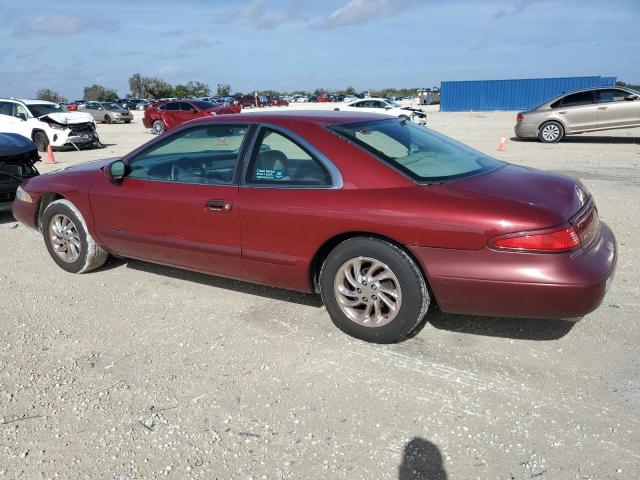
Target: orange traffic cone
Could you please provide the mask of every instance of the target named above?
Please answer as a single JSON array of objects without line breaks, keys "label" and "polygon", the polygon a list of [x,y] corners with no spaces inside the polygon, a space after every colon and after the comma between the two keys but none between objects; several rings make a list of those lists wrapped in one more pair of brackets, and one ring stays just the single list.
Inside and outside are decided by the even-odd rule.
[{"label": "orange traffic cone", "polygon": [[47,156],[45,162],[47,164],[56,164],[58,163],[55,159],[52,148],[50,144],[48,144],[47,147]]},{"label": "orange traffic cone", "polygon": [[507,142],[505,137],[502,137],[498,148],[498,151],[504,151],[506,150]]}]

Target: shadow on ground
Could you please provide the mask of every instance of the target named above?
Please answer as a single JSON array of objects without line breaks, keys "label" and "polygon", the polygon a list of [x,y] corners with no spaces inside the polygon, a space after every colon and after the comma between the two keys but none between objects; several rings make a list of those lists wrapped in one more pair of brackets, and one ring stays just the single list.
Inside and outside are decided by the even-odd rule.
[{"label": "shadow on ground", "polygon": [[575,322],[557,319],[504,318],[460,315],[448,314],[440,312],[433,312],[428,320],[435,328],[456,332],[476,335],[529,340],[543,341],[556,340],[568,334],[575,325]]},{"label": "shadow on ground", "polygon": [[16,221],[12,215],[10,211],[2,211],[4,212],[0,212],[0,225],[9,224],[15,223]]},{"label": "shadow on ground", "polygon": [[[529,340],[545,341],[558,339],[567,334],[576,323],[562,320],[502,318],[446,314],[435,310],[426,319],[437,329],[476,335]],[[125,266],[134,270],[237,292],[318,308],[322,307],[322,301],[319,294],[299,292],[240,281],[135,260],[119,259],[111,257],[100,270],[107,270]],[[407,340],[417,335],[426,322],[425,322],[409,336]]]},{"label": "shadow on ground", "polygon": [[[561,140],[560,143],[579,144],[640,144],[640,137],[626,137],[604,136],[590,136],[570,135]],[[539,142],[538,138],[532,139],[515,137],[511,137],[510,141],[519,142]]]},{"label": "shadow on ground", "polygon": [[447,474],[442,461],[442,456],[437,446],[430,442],[420,437],[414,437],[411,441],[406,444],[404,449],[402,462],[398,470],[398,480],[447,480]]}]

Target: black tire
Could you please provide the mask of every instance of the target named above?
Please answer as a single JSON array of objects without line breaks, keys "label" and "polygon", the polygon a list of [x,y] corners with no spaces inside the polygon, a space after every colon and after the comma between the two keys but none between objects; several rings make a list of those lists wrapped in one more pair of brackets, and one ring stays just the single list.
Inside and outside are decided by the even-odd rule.
[{"label": "black tire", "polygon": [[47,151],[47,148],[49,144],[49,140],[48,137],[45,132],[41,131],[38,131],[33,134],[33,140],[36,145],[39,152],[43,152]]},{"label": "black tire", "polygon": [[105,115],[104,120],[103,118],[103,123],[109,124],[112,123],[112,120],[110,116],[109,115]]},{"label": "black tire", "polygon": [[[386,241],[371,237],[355,237],[342,242],[332,250],[322,265],[319,281],[323,302],[334,324],[342,331],[356,338],[373,343],[395,343],[412,337],[423,324],[431,302],[426,282],[416,262],[402,249]],[[338,295],[335,285],[345,263],[360,257],[373,259],[383,263],[395,276],[400,286],[401,302],[396,314],[389,322],[381,326],[364,326],[348,317],[339,304]],[[369,288],[374,288],[372,283]]]},{"label": "black tire", "polygon": [[152,130],[157,134],[162,134],[166,129],[166,127],[163,121],[159,119],[156,119],[152,124]]},{"label": "black tire", "polygon": [[[55,262],[63,269],[72,273],[84,273],[98,268],[104,264],[108,257],[108,253],[100,247],[90,234],[80,211],[69,201],[64,199],[60,199],[53,202],[48,205],[43,214],[42,225],[42,232],[47,249]],[[70,220],[75,233],[76,233],[80,243],[78,258],[72,261],[65,261],[59,253],[57,253],[53,243],[52,235],[50,229],[51,223],[61,216],[65,217]]]},{"label": "black tire", "polygon": [[556,143],[560,141],[565,136],[565,132],[564,128],[562,124],[556,121],[547,121],[540,126],[538,136],[539,140],[544,143]]},{"label": "black tire", "polygon": [[124,124],[125,123],[130,124],[131,122],[131,120],[125,120]]}]

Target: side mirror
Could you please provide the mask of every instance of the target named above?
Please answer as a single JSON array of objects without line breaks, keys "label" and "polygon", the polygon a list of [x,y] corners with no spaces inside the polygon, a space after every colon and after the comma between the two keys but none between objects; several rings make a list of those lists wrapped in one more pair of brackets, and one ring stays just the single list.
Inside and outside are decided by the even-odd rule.
[{"label": "side mirror", "polygon": [[125,163],[121,160],[117,160],[103,167],[103,172],[105,176],[110,180],[114,182],[121,182],[124,178],[126,174],[127,169]]},{"label": "side mirror", "polygon": [[638,99],[639,98],[638,95],[633,94],[629,94],[624,97],[626,101],[633,101]]},{"label": "side mirror", "polygon": [[27,119],[27,117],[25,113],[17,113],[16,117],[24,121],[28,120]]}]

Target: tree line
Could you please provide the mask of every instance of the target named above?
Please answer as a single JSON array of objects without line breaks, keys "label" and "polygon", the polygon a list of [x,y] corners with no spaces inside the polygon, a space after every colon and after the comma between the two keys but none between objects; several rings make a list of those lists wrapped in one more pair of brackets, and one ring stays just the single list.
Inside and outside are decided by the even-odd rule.
[{"label": "tree line", "polygon": [[[219,83],[214,91],[208,84],[198,81],[190,81],[183,84],[173,85],[159,77],[144,76],[135,72],[129,79],[129,86],[130,92],[125,98],[143,99],[208,97],[213,95],[225,97],[231,95],[232,89],[230,85]],[[297,90],[288,92],[269,89],[252,92],[250,94],[277,96],[290,95],[315,95],[334,94],[350,96],[358,93],[354,87],[350,86],[343,89],[335,89],[317,88],[313,91]],[[119,98],[117,91],[99,84],[94,84],[83,88],[83,100],[112,101]],[[411,96],[416,94],[417,88],[386,88],[368,91],[373,97],[386,97]],[[36,95],[38,99],[60,103],[68,100],[53,90],[44,88],[37,91]],[[236,91],[233,95],[242,96],[242,92]]]}]

